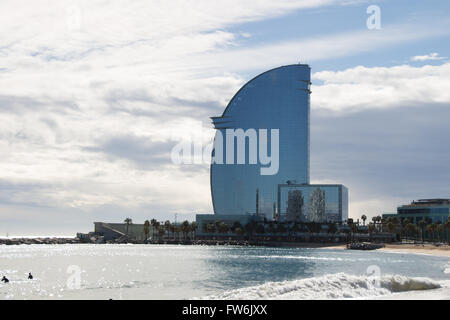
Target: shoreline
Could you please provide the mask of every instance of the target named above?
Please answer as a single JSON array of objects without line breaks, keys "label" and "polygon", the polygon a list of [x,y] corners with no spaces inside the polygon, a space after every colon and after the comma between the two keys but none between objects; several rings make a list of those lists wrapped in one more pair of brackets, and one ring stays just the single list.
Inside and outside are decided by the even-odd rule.
[{"label": "shoreline", "polygon": [[[398,244],[385,244],[384,248],[377,249],[374,251],[380,251],[385,252],[406,254],[405,253],[421,254],[437,256],[446,257],[450,257],[450,245],[445,245],[437,246],[430,244],[414,244],[400,243]],[[328,249],[346,249],[346,244],[326,247],[321,248]]]},{"label": "shoreline", "polygon": [[[222,242],[213,240],[215,241],[209,241],[193,243],[184,243],[184,245],[205,246],[234,246],[238,245],[251,246],[260,246],[276,248],[293,248],[316,249],[331,249],[346,250],[347,243],[331,243],[309,242],[271,242],[247,243],[243,244],[239,243],[228,243],[225,241]],[[377,251],[406,254],[407,253],[431,255],[445,257],[450,257],[450,246],[447,244],[437,246],[430,244],[397,243],[399,244],[385,244],[384,248],[374,249]],[[47,237],[40,237],[34,238],[30,237],[24,238],[0,238],[0,245],[14,245],[47,244],[83,244],[75,237],[71,238]],[[183,243],[153,243],[153,244],[164,245],[178,245]],[[144,245],[152,245],[151,243]],[[103,244],[101,243],[93,243],[96,244]]]},{"label": "shoreline", "polygon": [[371,300],[450,300],[450,288],[443,287],[435,289],[427,290],[414,290],[397,293],[392,293],[387,295],[371,298]]},{"label": "shoreline", "polygon": [[430,244],[386,244],[386,248],[377,249],[382,251],[396,253],[406,253],[423,254],[436,256],[449,257],[450,259],[450,245],[445,245],[437,246]]}]

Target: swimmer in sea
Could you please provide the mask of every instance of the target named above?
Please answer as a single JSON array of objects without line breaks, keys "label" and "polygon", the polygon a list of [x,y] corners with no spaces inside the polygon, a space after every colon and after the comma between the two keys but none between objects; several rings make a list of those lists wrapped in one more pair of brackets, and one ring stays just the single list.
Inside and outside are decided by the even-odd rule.
[{"label": "swimmer in sea", "polygon": [[8,283],[10,281],[5,277],[7,276],[2,276],[4,277],[0,280],[3,281],[4,283]]},{"label": "swimmer in sea", "polygon": [[29,278],[30,280],[34,278],[33,277],[31,273],[31,271],[28,276],[28,280]]}]

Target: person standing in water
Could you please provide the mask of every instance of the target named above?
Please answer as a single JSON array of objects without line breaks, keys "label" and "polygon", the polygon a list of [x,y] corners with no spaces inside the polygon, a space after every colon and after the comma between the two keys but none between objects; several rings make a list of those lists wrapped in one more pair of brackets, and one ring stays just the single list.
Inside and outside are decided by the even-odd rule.
[{"label": "person standing in water", "polygon": [[29,280],[33,279],[33,277],[31,273],[32,272],[29,272],[28,279],[31,279]]}]

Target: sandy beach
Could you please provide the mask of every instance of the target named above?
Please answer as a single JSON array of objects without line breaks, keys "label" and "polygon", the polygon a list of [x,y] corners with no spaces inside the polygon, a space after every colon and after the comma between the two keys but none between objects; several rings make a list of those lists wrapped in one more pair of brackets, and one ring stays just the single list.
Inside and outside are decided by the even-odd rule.
[{"label": "sandy beach", "polygon": [[[386,244],[384,248],[377,249],[377,251],[382,251],[398,253],[405,253],[426,254],[438,256],[450,257],[450,245],[445,245],[437,246],[429,244],[408,244],[402,243],[404,244]],[[341,244],[337,245],[333,245],[311,246],[313,248],[339,249],[346,249],[346,244]]]},{"label": "sandy beach", "polygon": [[[381,251],[397,253],[404,253],[425,254],[437,256],[450,257],[450,246],[446,244],[439,246],[427,244],[400,243],[396,244],[385,244],[385,248],[376,249],[376,251]],[[284,243],[277,243],[274,245],[285,247],[308,248],[336,249],[346,249],[346,244],[326,243],[317,243],[307,242],[291,243],[288,242]]]},{"label": "sandy beach", "polygon": [[377,249],[383,251],[403,253],[429,254],[431,255],[442,256],[450,257],[450,246],[446,245],[437,246],[429,244],[386,244],[386,248]]}]

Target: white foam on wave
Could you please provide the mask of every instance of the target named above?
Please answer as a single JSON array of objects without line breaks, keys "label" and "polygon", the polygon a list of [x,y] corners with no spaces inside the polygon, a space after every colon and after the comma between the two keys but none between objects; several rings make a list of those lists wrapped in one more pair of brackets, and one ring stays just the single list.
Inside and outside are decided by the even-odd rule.
[{"label": "white foam on wave", "polygon": [[443,272],[446,274],[450,274],[450,264],[448,264],[444,266],[444,268]]},{"label": "white foam on wave", "polygon": [[203,299],[217,299],[221,300],[236,299],[248,299],[250,300],[263,299],[351,299],[377,297],[394,293],[416,290],[427,290],[440,288],[441,286],[438,282],[427,278],[414,278],[397,275],[379,277],[350,275],[343,273],[339,273],[310,278],[279,282],[269,282],[261,285],[227,291],[217,295],[205,297]]}]

